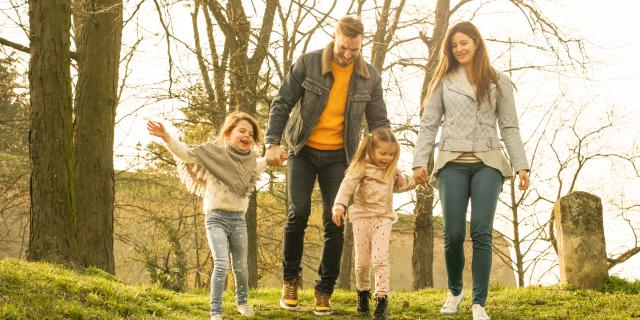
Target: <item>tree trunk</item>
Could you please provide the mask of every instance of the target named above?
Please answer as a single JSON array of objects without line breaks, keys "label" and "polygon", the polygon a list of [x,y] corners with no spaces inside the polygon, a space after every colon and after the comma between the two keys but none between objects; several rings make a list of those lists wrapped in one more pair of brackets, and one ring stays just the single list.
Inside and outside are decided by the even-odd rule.
[{"label": "tree trunk", "polygon": [[39,260],[70,265],[77,265],[77,250],[75,235],[76,213],[74,209],[74,171],[73,148],[72,103],[70,68],[70,2],[63,0],[29,0],[30,37],[30,62],[29,77],[31,112],[30,121],[29,146],[31,162],[30,191],[31,202],[30,213],[30,241],[27,255],[30,260]]},{"label": "tree trunk", "polygon": [[[414,213],[415,218],[414,227],[414,236],[412,258],[413,282],[413,290],[419,290],[425,288],[433,287],[433,241],[434,237],[433,224],[433,203],[434,199],[433,195],[434,189],[429,185],[418,187],[417,192],[417,201]],[[428,168],[433,169],[433,151],[428,160]]]},{"label": "tree trunk", "polygon": [[353,226],[350,222],[345,224],[344,236],[343,251],[341,261],[341,265],[339,277],[338,282],[338,288],[343,289],[350,290],[351,277],[351,273],[354,259],[353,253],[354,241],[353,230]]},{"label": "tree trunk", "polygon": [[[412,264],[413,268],[413,282],[414,290],[433,286],[433,229],[433,205],[434,199],[433,188],[428,185],[426,187],[418,189],[417,196],[417,201],[414,213],[416,217],[415,223]],[[436,6],[436,18],[433,35],[430,39],[425,41],[429,51],[429,59],[425,68],[425,75],[423,82],[421,97],[421,101],[423,101],[427,92],[428,86],[437,65],[440,48],[447,31],[448,25],[450,2],[449,0],[438,0]],[[435,148],[430,154],[427,167],[429,173],[433,171],[434,155]]]},{"label": "tree trunk", "polygon": [[521,241],[519,229],[519,225],[518,204],[516,199],[515,188],[514,180],[510,180],[510,189],[511,205],[512,215],[513,237],[513,244],[515,255],[515,264],[518,281],[517,286],[522,289],[525,285],[524,280],[525,275],[524,266],[524,256],[521,249]]},{"label": "tree trunk", "polygon": [[258,253],[257,238],[257,191],[251,194],[248,208],[246,214],[246,218],[248,238],[248,252],[249,282],[249,288],[258,288],[258,261],[257,257]]},{"label": "tree trunk", "polygon": [[113,249],[114,174],[113,161],[113,149],[115,116],[117,104],[118,76],[123,22],[122,17],[122,0],[77,0],[77,7],[81,11],[74,17],[78,55],[78,79],[75,100],[75,132],[76,144],[75,148],[76,164],[76,205],[78,216],[78,240],[79,252],[83,266],[94,266],[111,273],[115,272]]},{"label": "tree trunk", "polygon": [[438,0],[436,6],[436,19],[432,36],[426,43],[429,51],[429,58],[426,67],[425,75],[422,88],[421,101],[424,100],[427,90],[428,85],[435,71],[441,48],[442,42],[446,34],[448,27],[450,0]]}]

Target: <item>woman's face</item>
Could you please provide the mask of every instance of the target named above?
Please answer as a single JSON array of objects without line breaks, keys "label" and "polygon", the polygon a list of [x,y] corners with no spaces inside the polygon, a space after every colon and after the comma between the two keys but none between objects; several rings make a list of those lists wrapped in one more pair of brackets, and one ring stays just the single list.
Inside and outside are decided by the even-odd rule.
[{"label": "woman's face", "polygon": [[472,64],[475,54],[477,47],[474,40],[465,34],[461,32],[457,32],[452,36],[451,45],[451,49],[454,56],[457,61],[463,66]]}]

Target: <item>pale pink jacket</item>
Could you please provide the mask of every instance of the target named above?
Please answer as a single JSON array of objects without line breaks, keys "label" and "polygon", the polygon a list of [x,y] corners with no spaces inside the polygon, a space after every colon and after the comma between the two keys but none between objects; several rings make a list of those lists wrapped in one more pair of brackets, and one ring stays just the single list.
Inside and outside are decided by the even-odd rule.
[{"label": "pale pink jacket", "polygon": [[393,193],[399,193],[415,189],[416,185],[414,178],[406,178],[404,184],[400,185],[396,183],[397,179],[395,173],[385,179],[384,174],[386,170],[367,161],[364,168],[348,170],[341,184],[334,203],[334,207],[341,206],[348,209],[347,211],[350,222],[363,217],[387,217],[392,219],[394,223],[397,219],[397,215],[393,209]]}]

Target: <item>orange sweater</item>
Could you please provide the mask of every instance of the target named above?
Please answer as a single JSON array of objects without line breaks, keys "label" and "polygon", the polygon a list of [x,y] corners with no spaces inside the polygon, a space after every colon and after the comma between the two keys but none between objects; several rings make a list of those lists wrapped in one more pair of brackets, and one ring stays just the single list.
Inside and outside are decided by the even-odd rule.
[{"label": "orange sweater", "polygon": [[324,150],[337,150],[343,148],[344,115],[346,106],[349,84],[354,67],[354,63],[344,67],[342,67],[333,61],[331,69],[334,77],[334,82],[330,91],[326,105],[316,125],[308,139],[307,145],[315,149]]}]

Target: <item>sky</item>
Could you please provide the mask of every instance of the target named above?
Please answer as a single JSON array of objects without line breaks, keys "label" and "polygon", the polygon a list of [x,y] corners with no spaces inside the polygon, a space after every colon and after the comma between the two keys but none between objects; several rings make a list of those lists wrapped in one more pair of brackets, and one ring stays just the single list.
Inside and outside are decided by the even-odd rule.
[{"label": "sky", "polygon": [[[613,110],[616,115],[615,134],[605,137],[611,145],[640,152],[640,125],[640,112],[636,112],[640,82],[640,21],[637,17],[640,2],[629,0],[598,1],[594,0],[571,0],[553,1],[547,0],[538,2],[565,33],[582,36],[586,41],[585,50],[589,59],[583,79],[571,72],[550,78],[538,74],[522,73],[512,78],[520,89],[517,93],[523,136],[535,131],[538,117],[529,111],[545,108],[563,91],[563,103],[556,110],[570,119],[577,114],[564,109],[569,105],[586,105],[584,113],[579,115],[594,125],[601,123],[605,110]],[[172,109],[185,105],[184,102],[172,100],[157,101],[153,96],[166,92],[167,64],[166,43],[158,23],[158,17],[151,4],[147,3],[149,10],[141,10],[124,35],[124,43],[130,45],[140,36],[144,37],[131,63],[131,72],[127,80],[130,87],[124,93],[116,116],[115,161],[117,169],[136,168],[135,156],[143,152],[137,146],[144,146],[153,139],[146,132],[144,123],[150,118],[158,120],[168,117],[180,117]],[[390,114],[398,117],[396,122],[402,122],[401,116],[416,113],[422,79],[419,72],[408,70],[401,77],[404,85],[403,98],[401,102],[397,91],[390,90],[386,98]],[[473,20],[486,38],[527,37],[527,29],[519,22],[520,16],[505,13],[496,15],[479,15]],[[24,44],[28,42],[26,35],[14,26],[16,20],[28,21],[24,13],[18,18],[10,9],[10,0],[0,0],[0,36]],[[598,167],[589,169],[598,174],[607,175],[606,181],[616,193],[625,191],[632,196],[640,186],[638,180],[616,175],[616,169],[601,162]],[[174,30],[178,37],[192,44],[190,6],[177,5],[172,12]],[[617,274],[629,278],[640,278],[640,255],[613,271]],[[198,71],[192,56],[181,54],[179,46],[174,45],[173,57],[185,70]],[[615,239],[615,231],[626,229],[622,222],[613,220],[604,222],[610,239]],[[409,173],[411,166],[411,153],[404,152],[400,168]],[[603,179],[592,173],[582,185],[588,186],[601,184]],[[329,35],[317,35],[314,47],[321,47],[329,39]],[[512,58],[523,63],[535,61],[536,57],[521,55]],[[609,243],[610,249],[619,248],[630,235]],[[497,12],[505,11],[505,1],[497,1],[489,5],[495,6]],[[175,87],[186,83],[186,75],[177,74]],[[406,202],[410,194],[396,197],[396,205]],[[135,22],[139,23],[140,29],[131,28]],[[396,79],[387,78],[390,87]],[[26,71],[26,64],[22,63],[21,69]],[[24,63],[27,55],[21,55]],[[411,207],[402,207],[409,212]],[[500,51],[495,49],[490,55]]]}]

